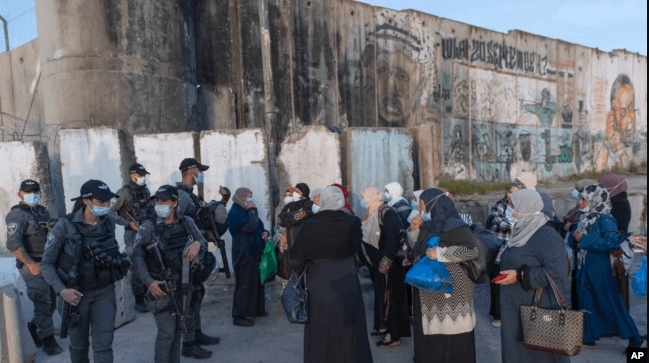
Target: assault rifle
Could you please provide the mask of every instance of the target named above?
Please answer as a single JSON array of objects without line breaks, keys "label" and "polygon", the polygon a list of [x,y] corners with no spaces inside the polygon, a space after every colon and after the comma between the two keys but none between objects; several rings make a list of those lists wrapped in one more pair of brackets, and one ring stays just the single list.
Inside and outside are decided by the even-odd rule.
[{"label": "assault rifle", "polygon": [[[184,318],[184,310],[177,295],[177,286],[172,269],[166,267],[157,242],[146,247],[149,249],[154,248],[160,264],[164,272],[164,285],[163,283],[164,292],[170,297],[169,308],[173,316],[176,316],[184,332],[187,332],[187,329]],[[184,266],[186,258],[183,256],[183,266]]]},{"label": "assault rifle", "polygon": [[[75,246],[74,255],[74,263],[69,273],[65,274],[61,269],[57,270],[58,275],[63,281],[68,289],[80,290],[81,275],[80,267],[83,255],[84,255],[83,246],[83,242],[81,241]],[[80,319],[80,315],[73,306],[63,299],[63,303],[61,317],[62,321],[60,331],[60,337],[65,339],[68,335],[68,328],[75,328],[78,324]]]},{"label": "assault rifle", "polygon": [[225,241],[221,239],[217,227],[213,211],[213,208],[210,204],[199,209],[197,213],[197,217],[202,221],[205,226],[213,235],[215,240],[211,241],[219,248],[221,255],[223,264],[223,268],[220,269],[220,271],[225,273],[226,278],[231,278],[230,268],[226,252]]}]

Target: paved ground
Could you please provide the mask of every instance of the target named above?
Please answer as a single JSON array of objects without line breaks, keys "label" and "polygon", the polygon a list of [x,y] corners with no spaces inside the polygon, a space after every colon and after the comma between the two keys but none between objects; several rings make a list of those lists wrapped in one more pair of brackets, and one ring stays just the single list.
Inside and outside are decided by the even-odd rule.
[{"label": "paved ground", "polygon": [[[257,320],[256,326],[249,328],[234,327],[231,323],[231,287],[216,284],[208,290],[209,295],[203,307],[204,332],[222,337],[222,344],[211,348],[215,356],[206,362],[277,363],[302,363],[302,326],[288,323],[277,297],[282,286],[277,282],[269,284],[267,293],[269,317]],[[138,314],[137,320],[116,330],[114,344],[115,363],[146,363],[153,362],[153,348],[156,329],[154,321],[150,314]],[[481,285],[476,288],[475,300],[478,319],[476,330],[478,363],[500,363],[500,331],[490,326],[491,319],[488,315],[489,305],[489,285]],[[596,349],[587,349],[571,362],[579,363],[627,362],[622,353],[627,343],[617,338],[607,338],[600,341]],[[403,338],[401,347],[379,351],[372,343],[374,363],[410,362],[413,355],[412,338]],[[632,295],[632,314],[642,334],[647,333],[647,298]],[[363,278],[364,294],[366,303],[367,323],[371,323],[372,309],[371,282]],[[51,358],[39,352],[36,362],[61,363],[70,361],[66,346],[64,354]],[[639,267],[639,258],[635,264],[634,273]],[[182,362],[199,362],[189,359],[182,359]]]}]

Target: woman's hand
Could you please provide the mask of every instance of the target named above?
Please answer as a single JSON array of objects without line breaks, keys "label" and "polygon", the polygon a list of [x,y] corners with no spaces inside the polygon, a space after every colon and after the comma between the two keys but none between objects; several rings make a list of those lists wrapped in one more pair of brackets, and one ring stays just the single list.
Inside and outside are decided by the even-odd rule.
[{"label": "woman's hand", "polygon": [[288,250],[287,240],[287,236],[286,235],[282,235],[284,236],[281,236],[279,242],[280,244],[279,249],[280,247],[280,252],[284,253],[287,249]]},{"label": "woman's hand", "polygon": [[413,230],[419,229],[424,222],[420,215],[418,215],[414,217],[410,225],[410,228]]},{"label": "woman's hand", "polygon": [[509,270],[505,271],[501,271],[500,274],[508,275],[506,278],[495,283],[497,284],[506,286],[511,285],[517,282],[518,280],[518,274],[516,270]]},{"label": "woman's hand", "polygon": [[584,235],[584,233],[580,231],[576,231],[574,232],[573,233],[573,239],[577,242],[581,242],[582,239]]},{"label": "woman's hand", "polygon": [[432,260],[436,260],[437,258],[437,247],[433,247],[435,248],[429,248],[426,250],[426,254],[429,259]]}]

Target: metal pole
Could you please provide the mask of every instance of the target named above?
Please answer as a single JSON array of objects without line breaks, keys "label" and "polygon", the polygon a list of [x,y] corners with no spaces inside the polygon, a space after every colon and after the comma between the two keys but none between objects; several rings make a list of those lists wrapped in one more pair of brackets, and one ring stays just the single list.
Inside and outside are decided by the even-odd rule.
[{"label": "metal pole", "polygon": [[8,23],[6,19],[0,15],[0,21],[2,21],[3,25],[4,35],[5,41],[5,45],[6,51],[9,51],[10,49],[8,33]]}]

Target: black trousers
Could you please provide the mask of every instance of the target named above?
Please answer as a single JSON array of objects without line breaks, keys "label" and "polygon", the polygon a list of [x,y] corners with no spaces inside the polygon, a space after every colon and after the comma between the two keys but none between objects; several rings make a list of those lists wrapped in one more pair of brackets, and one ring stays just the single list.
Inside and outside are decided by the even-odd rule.
[{"label": "black trousers", "polygon": [[260,272],[259,268],[260,256],[249,255],[244,257],[234,266],[235,278],[235,290],[233,299],[232,316],[234,319],[243,318],[253,318],[259,314],[265,312],[265,287],[260,282]]}]

